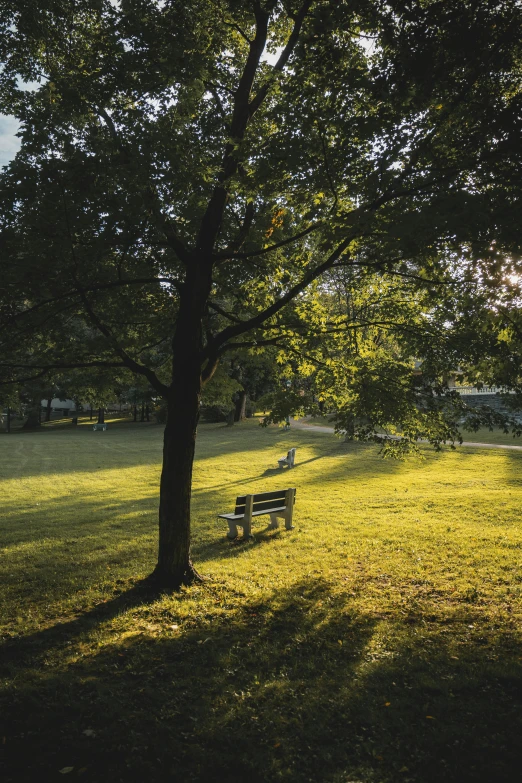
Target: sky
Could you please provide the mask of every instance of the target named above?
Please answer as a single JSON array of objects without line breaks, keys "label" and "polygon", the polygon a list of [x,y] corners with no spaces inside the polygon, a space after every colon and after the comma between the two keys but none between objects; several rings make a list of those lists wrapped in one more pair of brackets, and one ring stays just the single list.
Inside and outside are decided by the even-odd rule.
[{"label": "sky", "polygon": [[14,117],[0,115],[0,166],[4,166],[10,162],[20,147],[20,140],[14,135],[18,132],[19,125],[17,121]]}]

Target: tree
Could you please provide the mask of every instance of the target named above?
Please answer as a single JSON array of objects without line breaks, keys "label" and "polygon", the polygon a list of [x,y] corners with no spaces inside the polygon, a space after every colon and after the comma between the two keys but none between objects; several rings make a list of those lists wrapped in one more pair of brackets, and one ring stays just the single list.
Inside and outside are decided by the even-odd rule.
[{"label": "tree", "polygon": [[280,377],[281,366],[277,363],[277,349],[270,346],[257,352],[253,349],[230,352],[222,358],[218,367],[211,380],[204,388],[201,401],[204,418],[209,421],[227,421],[230,425],[247,417],[247,399],[250,405],[271,390],[281,382]]},{"label": "tree", "polygon": [[[396,2],[357,1],[223,0],[120,0],[43,1],[20,4],[2,0],[1,97],[3,108],[21,119],[22,150],[2,176],[2,367],[18,380],[72,367],[125,368],[145,379],[167,403],[159,513],[159,556],[154,578],[164,586],[188,583],[197,576],[190,559],[190,503],[192,467],[201,392],[227,352],[272,346],[299,354],[307,340],[332,332],[314,318],[312,331],[302,328],[305,311],[316,313],[328,274],[347,268],[417,278],[427,289],[462,282],[460,259],[468,253],[471,273],[503,280],[521,240],[512,223],[520,193],[520,85],[521,13],[516,0]],[[410,393],[398,418],[407,418],[417,402]],[[23,91],[20,80],[41,82],[36,92]]]}]

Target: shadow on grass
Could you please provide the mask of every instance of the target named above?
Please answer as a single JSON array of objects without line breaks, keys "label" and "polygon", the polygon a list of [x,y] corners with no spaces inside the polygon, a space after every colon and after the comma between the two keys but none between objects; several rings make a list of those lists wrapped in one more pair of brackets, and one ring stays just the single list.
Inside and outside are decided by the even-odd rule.
[{"label": "shadow on grass", "polygon": [[[90,427],[71,427],[13,432],[2,441],[0,459],[4,454],[9,468],[9,475],[18,479],[49,473],[74,476],[73,463],[77,470],[95,473],[100,470],[135,467],[154,464],[161,466],[162,442],[162,427],[154,424],[137,425],[132,422],[125,422],[103,432],[93,433]],[[266,430],[249,424],[245,427],[239,427],[232,433],[226,428],[226,437],[220,425],[205,425],[199,429],[197,445],[196,460],[202,463],[226,453],[231,456],[267,450],[267,461],[277,462],[281,449],[288,448],[287,433],[279,429]],[[314,446],[319,444],[314,438],[300,435],[298,445]],[[274,452],[273,457],[269,452],[273,446]]]},{"label": "shadow on grass", "polygon": [[[254,482],[264,478],[273,478],[280,477],[286,488],[292,477],[299,478],[299,467],[303,467],[308,464],[324,458],[325,454],[320,454],[296,464],[293,469],[267,468],[264,472],[254,475],[239,479],[235,478],[234,481],[229,481],[214,485],[199,487],[195,487],[192,492],[192,497],[197,498],[206,494],[215,492],[222,489],[230,489]],[[234,503],[237,493],[233,495],[232,501]]]},{"label": "shadow on grass", "polygon": [[193,543],[191,549],[194,562],[203,564],[210,560],[216,560],[223,561],[230,558],[241,557],[245,552],[250,551],[252,547],[269,544],[281,537],[281,535],[288,535],[292,531],[286,531],[282,518],[279,529],[273,529],[268,526],[256,528],[253,532],[253,538],[249,539],[243,538],[241,527],[238,522],[239,533],[237,539],[229,539],[226,534],[228,527],[224,521],[224,526],[217,531],[216,539],[200,541],[196,539]]},{"label": "shadow on grass", "polygon": [[[4,540],[10,547],[41,540],[60,542],[65,537],[71,539],[71,532],[79,538],[109,532],[112,525],[127,530],[129,536],[156,529],[157,508],[159,500],[159,486],[145,482],[137,484],[134,498],[125,497],[120,502],[114,482],[107,494],[100,492],[91,496],[69,492],[59,497],[45,498],[37,495],[21,504],[6,507]],[[277,479],[278,488],[296,485],[298,489],[298,510],[301,494],[300,483],[304,481],[306,485],[319,484],[326,491],[327,484],[342,479],[349,483],[368,473],[368,464],[357,459],[359,449],[368,448],[350,444],[330,444],[316,455],[301,461],[292,469],[269,468],[258,474],[238,477],[216,484],[198,486],[197,481],[192,492],[194,518],[233,511],[236,496],[250,490],[259,492],[274,489],[273,481]],[[139,452],[127,452],[120,445],[111,468],[123,468],[139,464]],[[306,466],[331,456],[340,457],[334,465],[330,464],[326,474],[306,475]],[[371,475],[392,473],[400,469],[400,463],[374,459],[371,463]],[[96,452],[94,463],[99,470],[100,454]],[[118,519],[123,513],[130,519],[122,521]],[[20,470],[20,478],[31,474]],[[244,458],[248,461],[248,449]],[[91,455],[86,455],[86,460],[91,459]],[[74,471],[69,474],[74,480]],[[353,458],[345,461],[344,456]]]},{"label": "shadow on grass", "polygon": [[102,623],[109,621],[118,615],[135,607],[154,603],[158,598],[158,591],[152,588],[145,582],[140,582],[133,587],[111,599],[102,602],[88,612],[82,613],[76,617],[65,622],[59,622],[45,629],[26,636],[5,641],[0,651],[0,671],[3,676],[9,676],[10,662],[25,662],[30,665],[36,665],[41,657],[43,661],[50,649],[56,650],[70,643],[70,640],[90,632]]},{"label": "shadow on grass", "polygon": [[514,638],[499,634],[494,647],[470,646],[455,657],[450,633],[446,642],[427,644],[418,627],[398,629],[384,641],[382,616],[354,612],[348,596],[333,597],[327,583],[310,579],[257,603],[220,605],[220,613],[173,632],[177,597],[154,635],[136,632],[82,656],[82,641],[96,639],[97,626],[124,611],[153,600],[139,588],[78,619],[7,647],[3,665],[17,675],[5,695],[1,773],[6,783],[63,779],[58,771],[73,766],[67,779],[92,783],[144,781],[250,783],[327,781],[332,783],[455,782],[511,783],[518,778],[521,756],[520,746],[522,682]]}]

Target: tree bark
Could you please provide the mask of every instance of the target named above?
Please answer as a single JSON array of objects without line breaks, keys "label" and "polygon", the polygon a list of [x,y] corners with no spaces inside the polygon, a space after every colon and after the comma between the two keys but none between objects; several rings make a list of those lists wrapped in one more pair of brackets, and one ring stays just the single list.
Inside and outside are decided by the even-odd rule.
[{"label": "tree bark", "polygon": [[104,422],[104,408],[99,408],[98,411],[98,419],[97,423],[99,424],[103,424]]},{"label": "tree bark", "polygon": [[208,267],[194,265],[188,278],[181,300],[173,343],[173,381],[167,397],[167,420],[164,434],[163,463],[160,485],[159,534],[158,563],[150,579],[158,585],[177,589],[183,584],[188,585],[201,578],[192,565],[190,554],[190,512],[193,464],[202,384],[201,375],[202,321],[206,300],[210,292],[211,280]]},{"label": "tree bark", "polygon": [[133,421],[136,422],[137,422],[137,408],[136,404],[134,404],[133,409]]},{"label": "tree bark", "polygon": [[11,409],[8,405],[7,410],[6,433],[10,433],[11,431]]},{"label": "tree bark", "polygon": [[145,406],[144,402],[142,402],[141,407],[140,422],[144,422],[145,420]]},{"label": "tree bark", "polygon": [[[152,578],[163,586],[176,588],[183,584],[191,584],[197,576],[190,559],[190,513],[192,474],[195,448],[197,422],[199,417],[199,390],[192,384],[192,392],[190,401],[186,390],[176,389],[169,400],[167,410],[167,421],[164,434],[163,464],[160,487],[159,530],[159,543],[158,562]],[[181,396],[185,398],[182,403]]]},{"label": "tree bark", "polygon": [[23,429],[29,429],[36,428],[40,426],[39,415],[39,408],[35,406],[28,411],[27,418],[23,426]]},{"label": "tree bark", "polygon": [[23,425],[22,429],[26,430],[30,430],[40,426],[40,420],[42,407],[39,399],[37,403],[35,399],[31,404],[31,406],[27,412],[27,418]]},{"label": "tree bark", "polygon": [[51,420],[52,404],[52,398],[48,398],[47,401],[45,419],[46,422],[49,422]]},{"label": "tree bark", "polygon": [[246,391],[242,391],[238,393],[238,396],[235,403],[234,421],[236,422],[244,420],[246,417],[246,405],[247,395]]}]

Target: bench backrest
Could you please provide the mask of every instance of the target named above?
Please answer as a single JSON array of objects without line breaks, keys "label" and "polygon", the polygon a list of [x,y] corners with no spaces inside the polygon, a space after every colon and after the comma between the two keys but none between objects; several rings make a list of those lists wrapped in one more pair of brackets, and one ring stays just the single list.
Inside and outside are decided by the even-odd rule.
[{"label": "bench backrest", "polygon": [[[272,508],[280,507],[285,505],[285,498],[287,489],[283,489],[270,492],[260,493],[253,495],[253,512],[268,510]],[[236,498],[235,515],[242,515],[245,511],[246,496],[239,496]],[[295,499],[296,491],[294,488],[294,501]]]}]

